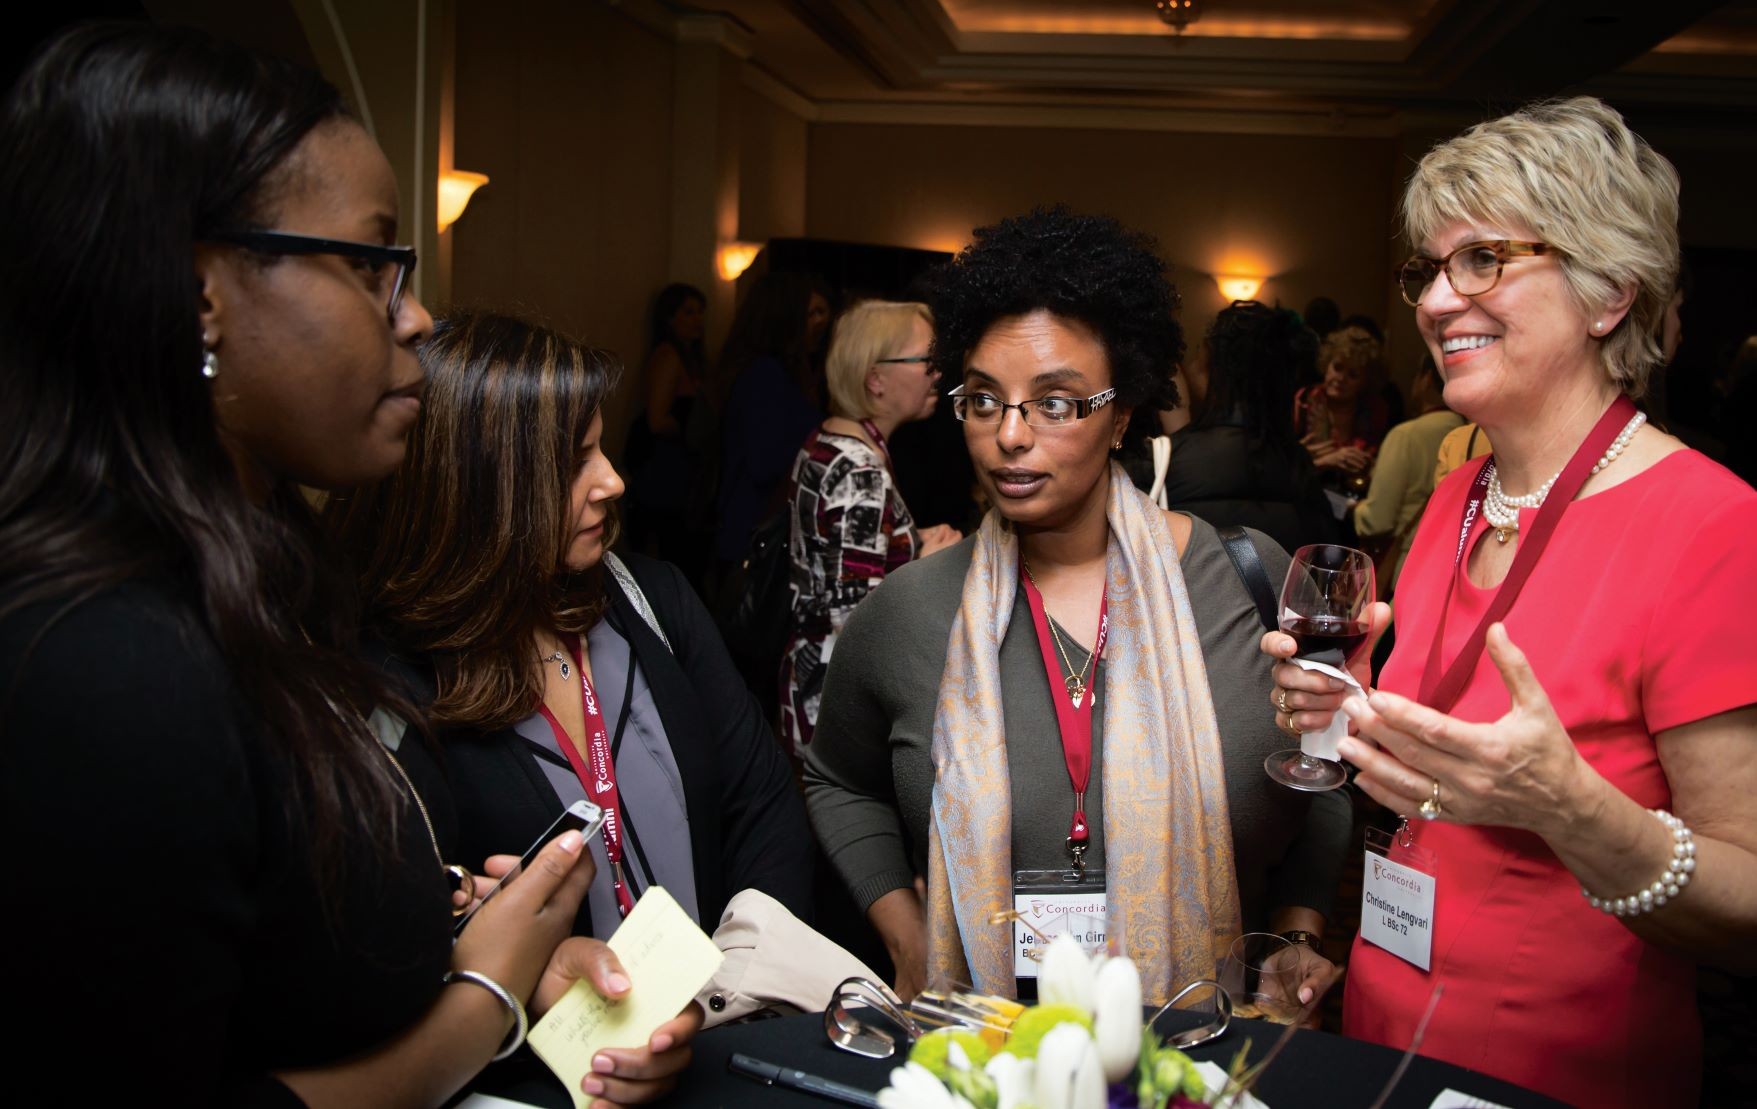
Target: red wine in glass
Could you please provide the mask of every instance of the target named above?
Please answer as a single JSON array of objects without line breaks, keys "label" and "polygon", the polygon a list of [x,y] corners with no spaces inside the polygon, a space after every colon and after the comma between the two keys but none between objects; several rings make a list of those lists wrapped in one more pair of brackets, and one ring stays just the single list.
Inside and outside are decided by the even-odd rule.
[{"label": "red wine in glass", "polygon": [[[1321,544],[1303,547],[1294,553],[1280,599],[1280,629],[1296,638],[1298,657],[1341,668],[1364,646],[1369,629],[1368,608],[1376,595],[1372,559],[1363,552],[1338,545]],[[1300,748],[1278,751],[1265,760],[1265,772],[1276,782],[1301,791],[1322,791],[1337,788],[1346,781],[1346,773],[1335,755],[1336,736],[1328,731],[1302,733]]]},{"label": "red wine in glass", "polygon": [[1350,621],[1328,616],[1290,617],[1283,616],[1280,629],[1296,639],[1298,654],[1303,657],[1313,656],[1326,651],[1339,651],[1345,659],[1352,659],[1356,651],[1364,644],[1370,625],[1365,621]]}]

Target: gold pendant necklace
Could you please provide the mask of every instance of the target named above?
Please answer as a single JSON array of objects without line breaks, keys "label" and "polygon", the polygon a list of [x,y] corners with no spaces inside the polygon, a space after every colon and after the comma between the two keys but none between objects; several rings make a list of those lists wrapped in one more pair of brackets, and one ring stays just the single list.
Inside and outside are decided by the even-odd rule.
[{"label": "gold pendant necklace", "polygon": [[[415,786],[405,769],[390,749],[374,738],[374,743],[382,750],[405,785],[414,801],[425,826],[435,857],[453,893],[461,889],[469,892],[474,901],[474,876],[470,870],[460,864],[446,864],[438,844],[436,833],[429,812],[419,791]],[[452,916],[459,916],[468,909],[469,901],[460,907],[454,902],[452,909]]]},{"label": "gold pendant necklace", "polygon": [[[1093,664],[1093,657],[1090,653],[1085,662],[1077,672],[1072,665],[1055,622],[1049,615],[1045,604],[1044,614],[1045,622],[1049,628],[1066,675],[1064,682],[1066,691],[1076,709],[1081,706],[1087,689],[1085,678],[1086,672]],[[1026,577],[1030,580],[1033,587],[1037,589],[1037,584],[1027,565],[1021,561]]]},{"label": "gold pendant necklace", "polygon": [[[361,723],[371,745],[384,753],[408,790],[422,818],[435,858],[453,894],[463,889],[471,895],[461,907],[453,901],[451,910],[454,917],[462,915],[474,900],[474,874],[462,864],[447,864],[444,860],[430,815],[421,795],[402,765],[388,746],[380,740],[370,721],[360,721],[357,715],[343,712],[327,692],[320,693],[331,712],[344,724]],[[316,647],[313,639],[301,624],[296,625],[307,646]]]}]

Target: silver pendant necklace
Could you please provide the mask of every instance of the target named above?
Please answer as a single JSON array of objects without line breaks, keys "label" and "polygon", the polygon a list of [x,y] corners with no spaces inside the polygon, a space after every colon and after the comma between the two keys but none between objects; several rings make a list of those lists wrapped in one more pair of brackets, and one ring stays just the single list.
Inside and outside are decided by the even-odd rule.
[{"label": "silver pendant necklace", "polygon": [[563,680],[570,679],[572,668],[569,660],[563,652],[558,650],[547,656],[543,657],[540,661],[544,663],[553,662],[559,663],[560,674]]}]

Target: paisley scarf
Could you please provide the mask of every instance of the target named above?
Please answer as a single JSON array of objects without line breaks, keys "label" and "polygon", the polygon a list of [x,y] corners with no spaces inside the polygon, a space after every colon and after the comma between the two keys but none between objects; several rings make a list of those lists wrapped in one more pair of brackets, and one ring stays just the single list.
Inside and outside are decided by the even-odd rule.
[{"label": "paisley scarf", "polygon": [[[1110,630],[1106,653],[1102,775],[1109,928],[1140,968],[1145,999],[1162,1001],[1190,980],[1212,976],[1241,923],[1220,737],[1200,643],[1172,532],[1164,513],[1113,463],[1109,477],[1107,579]],[[989,923],[991,914],[1012,909],[1012,820],[999,659],[1018,589],[1019,538],[993,510],[980,527],[939,686],[931,748],[935,776],[929,832],[929,981],[967,981],[983,993],[1013,994],[1012,926]]]}]

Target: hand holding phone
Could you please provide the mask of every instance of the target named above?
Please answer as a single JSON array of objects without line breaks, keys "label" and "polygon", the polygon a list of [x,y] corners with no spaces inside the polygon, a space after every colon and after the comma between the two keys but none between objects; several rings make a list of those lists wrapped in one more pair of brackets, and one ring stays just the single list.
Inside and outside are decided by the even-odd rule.
[{"label": "hand holding phone", "polygon": [[579,830],[587,841],[600,830],[604,817],[603,810],[593,802],[583,800],[572,803],[524,852],[516,865],[500,877],[467,912],[458,917],[454,923],[454,936],[460,934],[476,913],[504,887],[530,865],[545,845],[570,830]]}]

